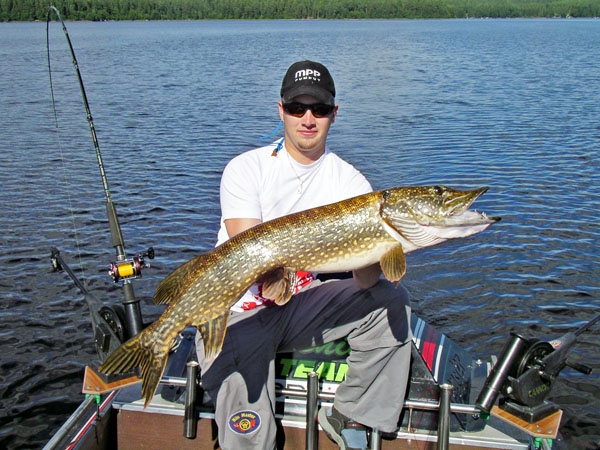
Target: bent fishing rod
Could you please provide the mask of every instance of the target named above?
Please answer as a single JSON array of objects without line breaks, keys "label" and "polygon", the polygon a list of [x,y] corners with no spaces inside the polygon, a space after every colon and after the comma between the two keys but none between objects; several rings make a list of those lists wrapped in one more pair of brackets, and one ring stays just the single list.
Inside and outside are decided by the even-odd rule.
[{"label": "bent fishing rod", "polygon": [[[116,261],[111,263],[109,274],[115,282],[122,281],[124,297],[123,304],[127,329],[126,337],[131,337],[142,331],[143,326],[140,305],[135,296],[131,279],[141,277],[142,267],[149,267],[144,258],[154,259],[154,251],[151,246],[147,251],[128,260],[115,206],[111,198],[99,144],[91,112],[79,67],[67,29],[60,13],[57,8],[52,5],[48,9],[46,28],[47,53],[52,103],[54,111],[55,121],[58,125],[52,77],[49,38],[49,26],[53,11],[62,25],[63,34],[66,38],[76,73],[90,130],[102,182],[106,203],[106,208],[112,242],[116,252]],[[58,257],[58,250],[52,248],[53,258],[53,264],[57,261],[58,266],[62,266],[65,261]],[[81,290],[81,283],[76,283]],[[69,277],[73,271],[68,270]],[[117,319],[114,315],[111,319]],[[88,294],[84,289],[83,293]]]}]

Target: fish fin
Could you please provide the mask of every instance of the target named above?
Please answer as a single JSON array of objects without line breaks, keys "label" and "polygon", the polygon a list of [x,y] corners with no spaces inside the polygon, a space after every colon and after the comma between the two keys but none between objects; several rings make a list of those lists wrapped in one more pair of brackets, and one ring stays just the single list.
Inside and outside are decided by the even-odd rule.
[{"label": "fish fin", "polygon": [[99,367],[99,371],[108,374],[123,373],[133,369],[139,366],[141,368],[142,388],[142,397],[145,399],[144,404],[144,408],[148,405],[157,388],[165,368],[169,351],[169,346],[157,346],[155,342],[150,346],[145,346],[143,342],[144,332],[142,332],[117,348]]},{"label": "fish fin", "polygon": [[180,298],[190,285],[197,277],[198,268],[203,266],[202,262],[205,258],[205,255],[199,255],[180,266],[172,272],[160,282],[155,291],[153,300],[155,304],[168,304]]},{"label": "fish fin", "polygon": [[397,283],[402,279],[406,271],[406,259],[401,245],[397,245],[383,255],[380,259],[381,268],[385,276],[389,281]]},{"label": "fish fin", "polygon": [[222,347],[225,335],[229,316],[229,312],[202,324],[199,328],[203,341],[205,354],[205,358],[209,361],[213,360],[219,353]]},{"label": "fish fin", "polygon": [[282,305],[288,302],[293,295],[296,283],[296,271],[288,267],[281,267],[269,272],[261,278],[260,282],[262,282],[262,297],[269,299],[274,300],[277,305]]}]

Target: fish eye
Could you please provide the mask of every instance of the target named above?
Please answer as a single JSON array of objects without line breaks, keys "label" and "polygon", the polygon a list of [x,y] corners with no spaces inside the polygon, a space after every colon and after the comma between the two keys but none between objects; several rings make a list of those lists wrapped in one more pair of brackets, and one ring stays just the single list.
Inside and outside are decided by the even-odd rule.
[{"label": "fish eye", "polygon": [[436,195],[441,195],[443,192],[443,188],[441,186],[437,185],[432,187],[433,190]]}]

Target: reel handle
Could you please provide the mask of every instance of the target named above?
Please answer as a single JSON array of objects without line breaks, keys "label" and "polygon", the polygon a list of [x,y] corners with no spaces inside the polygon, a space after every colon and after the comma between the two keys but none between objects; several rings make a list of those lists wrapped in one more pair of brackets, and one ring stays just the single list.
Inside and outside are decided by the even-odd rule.
[{"label": "reel handle", "polygon": [[565,362],[566,365],[571,368],[581,373],[586,375],[590,375],[591,374],[593,369],[590,367],[584,364],[571,361],[567,359]]}]

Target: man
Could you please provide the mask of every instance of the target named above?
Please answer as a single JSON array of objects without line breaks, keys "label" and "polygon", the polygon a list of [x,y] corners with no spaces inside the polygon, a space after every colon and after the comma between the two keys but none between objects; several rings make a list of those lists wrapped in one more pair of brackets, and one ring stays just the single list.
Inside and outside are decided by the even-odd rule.
[{"label": "man", "polygon": [[[224,449],[274,449],[276,445],[274,362],[276,352],[299,350],[346,337],[351,348],[346,379],[338,388],[332,409],[322,409],[319,413],[320,424],[329,436],[343,449],[365,449],[367,444],[366,426],[385,432],[395,431],[404,398],[410,363],[410,307],[406,291],[380,278],[379,264],[352,272],[352,278],[322,282],[313,273],[297,273],[296,293],[286,305],[277,306],[261,296],[260,286],[255,286],[232,308],[222,351],[214,361],[205,361],[201,342],[197,342],[203,385],[213,399],[220,446]],[[220,190],[222,215],[219,243],[259,223],[288,214],[370,192],[372,188],[362,174],[329,150],[326,143],[329,130],[337,115],[334,83],[327,68],[316,62],[302,61],[292,64],[284,77],[280,93],[279,114],[284,126],[284,138],[274,144],[244,153],[230,161],[223,173]]]}]

